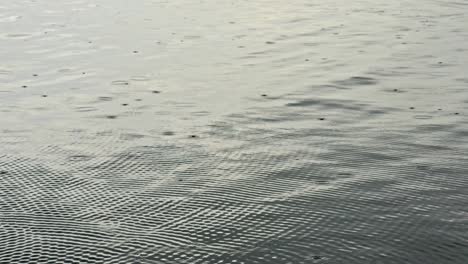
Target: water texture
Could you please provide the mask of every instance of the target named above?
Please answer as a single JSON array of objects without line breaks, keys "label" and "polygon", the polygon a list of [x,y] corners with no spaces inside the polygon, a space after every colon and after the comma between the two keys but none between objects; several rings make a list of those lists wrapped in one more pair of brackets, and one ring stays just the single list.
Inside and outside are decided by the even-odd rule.
[{"label": "water texture", "polygon": [[333,264],[468,263],[468,2],[463,0],[390,1],[300,0],[283,1],[193,0],[164,1],[84,0],[1,0],[0,13],[0,263],[132,263],[205,264],[224,263],[247,264],[274,263],[285,264],[320,263]]}]

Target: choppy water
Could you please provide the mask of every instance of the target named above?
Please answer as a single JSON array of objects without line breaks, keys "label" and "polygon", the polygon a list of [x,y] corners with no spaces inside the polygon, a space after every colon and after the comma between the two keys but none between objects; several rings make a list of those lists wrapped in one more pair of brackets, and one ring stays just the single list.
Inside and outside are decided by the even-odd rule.
[{"label": "choppy water", "polygon": [[468,2],[463,0],[373,1],[318,0],[264,1],[211,0],[149,1],[100,0],[92,1],[19,1],[2,0],[0,10],[0,263],[279,263],[283,264],[316,263],[468,263],[468,74]]}]

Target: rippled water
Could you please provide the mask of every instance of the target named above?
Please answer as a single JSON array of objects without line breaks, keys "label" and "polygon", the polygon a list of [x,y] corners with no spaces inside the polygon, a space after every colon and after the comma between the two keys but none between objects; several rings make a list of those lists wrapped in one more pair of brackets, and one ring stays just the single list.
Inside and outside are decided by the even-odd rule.
[{"label": "rippled water", "polygon": [[468,122],[468,2],[463,0],[391,1],[314,1],[310,0],[274,1],[200,0],[156,1],[92,0],[2,1],[0,10],[0,263],[279,263],[283,264],[316,263],[468,263]]}]

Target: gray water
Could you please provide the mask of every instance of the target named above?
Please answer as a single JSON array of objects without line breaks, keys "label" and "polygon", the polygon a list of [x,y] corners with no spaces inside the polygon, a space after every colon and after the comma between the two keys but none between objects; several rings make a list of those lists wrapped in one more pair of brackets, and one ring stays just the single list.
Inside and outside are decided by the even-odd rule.
[{"label": "gray water", "polygon": [[464,0],[368,1],[323,0],[257,1],[220,0],[138,1],[110,0],[83,1],[43,0],[0,0],[0,263],[169,263],[208,264],[221,263],[246,264],[257,263],[306,264],[468,263],[468,54],[468,2]]}]

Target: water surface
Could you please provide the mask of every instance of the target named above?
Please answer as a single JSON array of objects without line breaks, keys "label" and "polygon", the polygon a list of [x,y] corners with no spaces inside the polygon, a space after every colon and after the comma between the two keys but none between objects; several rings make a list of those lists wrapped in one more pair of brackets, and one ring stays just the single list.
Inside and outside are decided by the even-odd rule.
[{"label": "water surface", "polygon": [[464,1],[439,0],[419,1],[318,1],[302,0],[240,1],[234,0],[126,1],[120,0],[32,1],[0,1],[0,263],[232,263],[329,264],[372,263],[468,263],[468,157],[468,108],[468,47],[468,4]]}]

